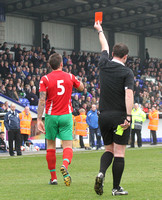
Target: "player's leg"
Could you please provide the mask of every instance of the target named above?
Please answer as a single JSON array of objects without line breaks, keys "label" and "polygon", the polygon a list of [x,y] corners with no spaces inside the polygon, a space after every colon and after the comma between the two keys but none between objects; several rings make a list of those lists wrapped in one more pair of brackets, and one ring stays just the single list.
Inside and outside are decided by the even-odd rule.
[{"label": "player's leg", "polygon": [[64,140],[62,141],[63,147],[63,164],[66,168],[67,169],[68,169],[68,165],[71,163],[73,155],[72,145],[72,141],[70,140],[68,141]]},{"label": "player's leg", "polygon": [[57,185],[57,181],[56,170],[56,146],[55,141],[51,140],[48,140],[47,138],[47,146],[46,161],[47,159],[48,168],[50,171],[51,176],[50,183],[48,184]]},{"label": "player's leg", "polygon": [[59,132],[58,137],[62,140],[63,150],[63,163],[60,169],[61,172],[63,176],[65,185],[68,186],[70,186],[71,182],[71,178],[70,175],[67,170],[70,163],[71,163],[73,155],[72,144],[73,137],[72,136],[72,130],[73,124],[72,115],[70,114],[65,115],[59,116]]},{"label": "player's leg", "polygon": [[71,177],[68,171],[67,171],[69,164],[71,164],[72,159],[73,155],[72,145],[72,141],[70,140],[68,141],[64,140],[62,141],[63,147],[63,163],[61,167],[60,166],[60,170],[63,176],[65,185],[68,186],[70,186],[71,182]]},{"label": "player's leg", "polygon": [[45,135],[47,142],[47,151],[46,158],[48,166],[48,168],[50,171],[51,177],[50,182],[49,184],[53,185],[57,185],[56,167],[56,143],[55,141],[58,130],[57,117],[58,116],[46,115],[45,118],[45,125],[46,135]]}]

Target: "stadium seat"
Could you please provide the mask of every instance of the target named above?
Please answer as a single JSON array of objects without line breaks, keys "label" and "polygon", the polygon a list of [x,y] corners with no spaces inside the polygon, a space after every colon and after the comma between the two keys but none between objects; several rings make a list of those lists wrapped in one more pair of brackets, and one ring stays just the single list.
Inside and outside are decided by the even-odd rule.
[{"label": "stadium seat", "polygon": [[140,79],[139,82],[139,84],[143,84],[143,80]]},{"label": "stadium seat", "polygon": [[24,105],[25,106],[31,105],[30,104],[30,103],[28,99],[24,98],[19,98],[20,103]]},{"label": "stadium seat", "polygon": [[31,105],[33,106],[29,106],[31,110],[37,111],[38,107],[39,106],[35,106]]}]

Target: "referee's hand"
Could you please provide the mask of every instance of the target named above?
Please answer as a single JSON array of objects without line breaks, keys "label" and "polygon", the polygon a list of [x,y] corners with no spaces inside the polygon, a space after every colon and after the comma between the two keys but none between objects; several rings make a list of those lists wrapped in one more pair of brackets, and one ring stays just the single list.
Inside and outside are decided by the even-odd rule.
[{"label": "referee's hand", "polygon": [[40,132],[45,134],[45,129],[44,124],[42,120],[37,119],[37,128]]},{"label": "referee's hand", "polygon": [[124,129],[122,130],[126,130],[130,125],[130,121],[129,123],[130,119],[127,120],[125,120],[123,124],[120,124],[120,126]]},{"label": "referee's hand", "polygon": [[95,21],[94,27],[98,32],[101,31],[103,31],[102,27],[99,21],[97,21],[96,23]]}]

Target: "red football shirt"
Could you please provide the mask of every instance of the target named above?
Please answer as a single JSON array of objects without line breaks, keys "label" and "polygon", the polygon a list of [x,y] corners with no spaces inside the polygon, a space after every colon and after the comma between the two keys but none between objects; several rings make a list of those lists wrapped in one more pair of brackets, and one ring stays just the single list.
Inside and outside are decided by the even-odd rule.
[{"label": "red football shirt", "polygon": [[47,96],[46,105],[46,114],[53,115],[62,115],[72,113],[73,109],[71,103],[71,97],[73,85],[76,89],[77,88],[80,86],[80,81],[78,81],[76,77],[72,74],[67,73],[62,71],[52,71],[52,72],[42,77],[40,81],[40,85],[39,92],[46,92]]}]

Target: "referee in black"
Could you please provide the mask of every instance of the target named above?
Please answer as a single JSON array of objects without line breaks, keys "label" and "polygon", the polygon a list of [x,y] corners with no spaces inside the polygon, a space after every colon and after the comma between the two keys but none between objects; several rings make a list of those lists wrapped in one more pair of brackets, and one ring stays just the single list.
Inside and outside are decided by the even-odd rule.
[{"label": "referee in black", "polygon": [[124,159],[126,146],[128,142],[130,131],[131,113],[133,105],[133,96],[134,76],[132,70],[125,66],[129,50],[127,46],[121,43],[117,44],[113,47],[112,60],[109,59],[109,47],[106,39],[104,35],[102,27],[99,22],[95,22],[94,28],[98,31],[99,39],[101,46],[102,51],[101,56],[99,63],[100,73],[100,90],[101,88],[99,107],[100,112],[99,117],[99,123],[105,147],[105,151],[101,157],[99,174],[97,175],[94,188],[96,193],[99,195],[103,195],[103,183],[106,171],[113,161],[112,168],[113,180],[113,184],[112,195],[126,195],[129,193],[123,189],[120,185],[121,178],[124,170]]}]

